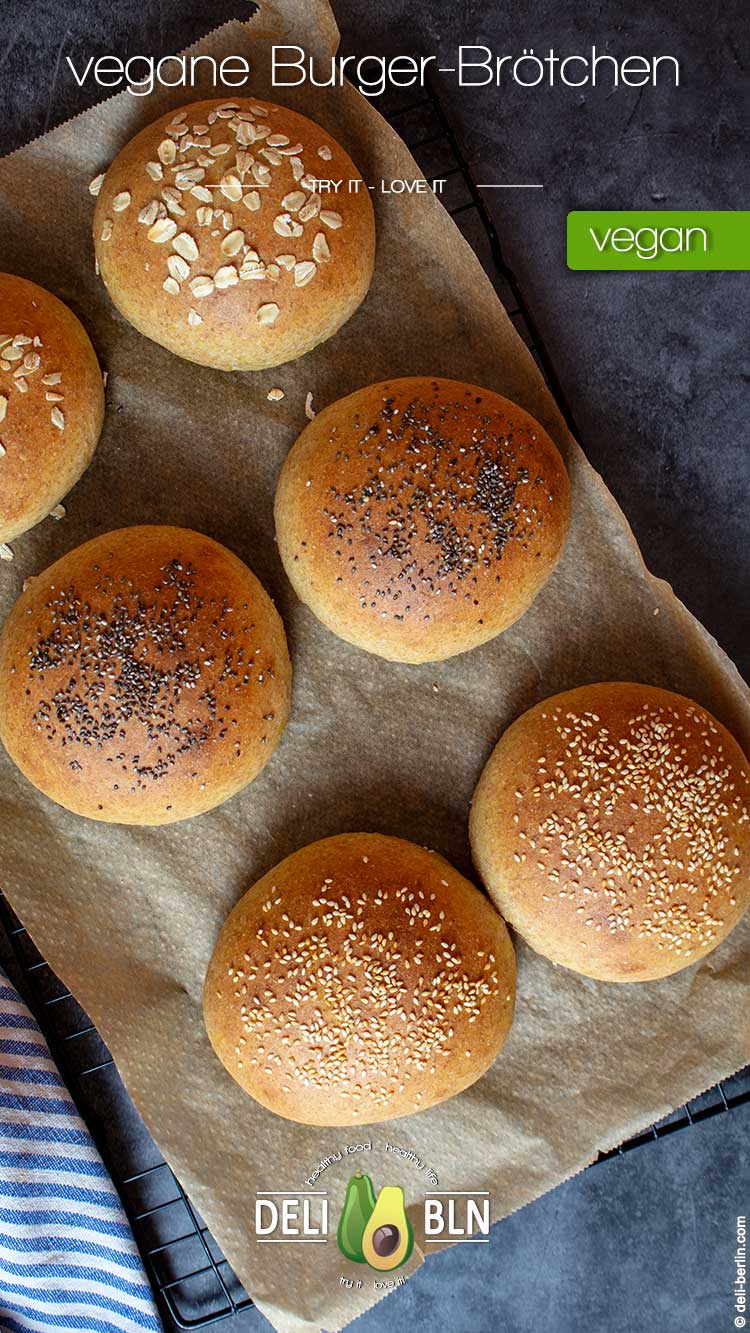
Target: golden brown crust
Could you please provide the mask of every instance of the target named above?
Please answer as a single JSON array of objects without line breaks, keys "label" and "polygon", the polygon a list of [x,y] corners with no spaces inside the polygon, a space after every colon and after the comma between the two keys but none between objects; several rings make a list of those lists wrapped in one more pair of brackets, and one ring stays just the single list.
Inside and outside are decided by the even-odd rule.
[{"label": "golden brown crust", "polygon": [[[100,273],[116,306],[141,333],[186,359],[221,369],[255,370],[293,360],[332,335],[354,312],[368,291],[374,266],[375,236],[372,204],[366,187],[351,193],[347,182],[361,177],[348,155],[320,126],[288,108],[249,98],[195,102],[145,128],[123,149],[108,170],[99,191],[94,220],[94,239]],[[344,180],[346,186],[336,195],[314,190],[313,178]]]},{"label": "golden brown crust", "polygon": [[24,775],[47,796],[74,812],[103,821],[149,825],[176,821],[208,810],[240,790],[257,775],[277,745],[289,713],[291,671],[282,621],[258,580],[235,555],[205,535],[176,527],[143,526],[107,533],[71,551],[30,582],[12,610],[0,636],[0,739]]},{"label": "golden brown crust", "polygon": [[366,1124],[410,1114],[452,1096],[475,1081],[493,1063],[511,1028],[515,991],[515,955],[507,929],[486,898],[439,855],[404,840],[373,834],[345,834],[313,843],[285,859],[253,886],[232,911],[220,933],[205,981],[204,1010],[208,1036],[227,1070],[248,1093],[274,1113],[303,1123],[327,1125]]},{"label": "golden brown crust", "polygon": [[295,443],[282,470],[275,502],[277,540],[286,571],[299,597],[338,637],[390,660],[417,662],[442,659],[482,644],[509,626],[527,609],[557,563],[567,534],[570,507],[568,479],[561,457],[545,431],[526,412],[493,392],[455,381],[425,376],[377,383],[352,394],[320,412]]},{"label": "golden brown crust", "polygon": [[524,714],[503,734],[483,772],[472,802],[470,831],[475,863],[497,907],[532,947],[555,962],[597,979],[624,982],[660,978],[690,965],[714,949],[738,923],[750,902],[750,764],[731,734],[703,708],[682,696],[647,685],[617,682],[585,686],[547,699]]},{"label": "golden brown crust", "polygon": [[101,432],[104,413],[104,396],[101,372],[92,345],[76,316],[57,298],[34,283],[10,274],[0,274],[0,542],[9,542],[43,519],[77,482],[91,460]]}]

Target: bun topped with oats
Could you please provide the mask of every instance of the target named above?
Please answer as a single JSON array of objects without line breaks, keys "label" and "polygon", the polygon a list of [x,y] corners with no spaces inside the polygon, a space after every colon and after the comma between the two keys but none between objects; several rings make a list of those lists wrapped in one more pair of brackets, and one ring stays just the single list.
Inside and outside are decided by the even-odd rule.
[{"label": "bun topped with oats", "polygon": [[[163,117],[139,133],[90,187],[98,195],[94,223],[95,252],[101,276],[118,310],[142,333],[185,359],[221,369],[255,370],[278,365],[302,355],[335,333],[359,306],[367,292],[373,273],[375,242],[373,210],[367,187],[349,190],[349,181],[361,179],[348,154],[316,123],[285,107],[245,98],[197,102]],[[319,179],[343,181],[340,191],[329,194],[316,187]]]},{"label": "bun topped with oats", "polygon": [[347,833],[317,841],[288,856],[254,885],[237,904],[222,927],[206,976],[203,1011],[209,1037],[220,1060],[241,1087],[274,1113],[309,1125],[366,1125],[423,1110],[472,1085],[492,1064],[510,1032],[515,1002],[515,954],[506,926],[483,894],[438,854],[399,838],[370,833]]},{"label": "bun topped with oats", "polygon": [[0,543],[6,544],[45,518],[77,482],[94,455],[103,423],[104,397],[102,376],[92,344],[76,316],[52,294],[31,282],[11,274],[0,274]]},{"label": "bun topped with oats", "polygon": [[665,977],[701,959],[725,939],[746,911],[750,898],[750,763],[730,733],[702,707],[683,696],[643,684],[615,682],[589,685],[553,696],[527,711],[501,737],[483,772],[473,799],[470,832],[475,863],[498,909],[535,950],[557,963],[590,977],[621,983]]}]

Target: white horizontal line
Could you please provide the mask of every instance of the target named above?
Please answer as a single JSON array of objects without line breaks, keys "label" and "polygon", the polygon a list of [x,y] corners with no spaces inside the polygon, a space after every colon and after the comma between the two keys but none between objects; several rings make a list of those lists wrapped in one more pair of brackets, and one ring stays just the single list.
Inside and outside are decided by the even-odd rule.
[{"label": "white horizontal line", "polygon": [[323,1191],[291,1191],[264,1191],[256,1192],[256,1198],[263,1197],[280,1196],[278,1197],[290,1196],[294,1197],[301,1196],[318,1196],[322,1197],[327,1193]]},{"label": "white horizontal line", "polygon": [[471,1197],[483,1195],[488,1196],[489,1190],[462,1191],[452,1190],[445,1191],[431,1191],[429,1196],[464,1196]]},{"label": "white horizontal line", "polygon": [[256,1243],[327,1243],[327,1238],[316,1239],[298,1238],[258,1238],[256,1235]]},{"label": "white horizontal line", "polygon": [[451,1244],[460,1243],[489,1243],[489,1237],[485,1238],[462,1238],[446,1237],[444,1236],[433,1239],[425,1238],[425,1243],[447,1243]]},{"label": "white horizontal line", "polygon": [[544,189],[543,183],[498,183],[494,184],[478,184],[477,189]]}]

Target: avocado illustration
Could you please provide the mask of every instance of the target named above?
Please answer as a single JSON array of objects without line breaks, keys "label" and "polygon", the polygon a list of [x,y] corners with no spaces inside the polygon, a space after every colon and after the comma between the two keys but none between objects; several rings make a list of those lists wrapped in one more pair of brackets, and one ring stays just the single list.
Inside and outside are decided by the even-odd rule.
[{"label": "avocado illustration", "polygon": [[398,1186],[383,1186],[367,1223],[362,1241],[362,1251],[368,1266],[381,1271],[389,1271],[401,1266],[408,1260],[413,1248],[413,1232],[405,1211],[403,1189]]},{"label": "avocado illustration", "polygon": [[370,1177],[358,1171],[348,1182],[344,1206],[340,1217],[337,1235],[339,1249],[350,1260],[360,1263],[366,1262],[362,1246],[365,1229],[375,1206],[375,1195]]}]

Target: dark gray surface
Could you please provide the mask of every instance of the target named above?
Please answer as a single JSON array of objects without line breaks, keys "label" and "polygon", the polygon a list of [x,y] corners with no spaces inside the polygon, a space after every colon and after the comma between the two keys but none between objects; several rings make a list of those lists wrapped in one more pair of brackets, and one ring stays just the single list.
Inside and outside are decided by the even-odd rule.
[{"label": "dark gray surface", "polygon": [[502,52],[589,49],[674,55],[681,61],[682,86],[650,89],[457,90],[445,75],[442,84],[479,181],[542,181],[544,191],[492,192],[488,196],[503,242],[554,358],[576,415],[584,447],[627,513],[650,568],[666,579],[748,675],[750,590],[748,415],[750,407],[749,274],[569,273],[565,264],[565,216],[571,208],[744,208],[748,201],[750,18],[745,0],[725,0],[709,9],[697,0],[642,0],[628,10],[612,0],[537,0],[515,5],[388,0],[381,6],[338,4],[345,47],[357,53],[421,49],[451,66],[457,45],[481,43]]},{"label": "dark gray surface", "polygon": [[[502,51],[554,45],[569,52],[596,45],[620,53],[673,53],[682,60],[683,86],[677,90],[458,92],[445,82],[443,90],[479,180],[540,180],[546,190],[490,196],[498,228],[550,349],[581,429],[582,444],[627,512],[651,569],[667,579],[748,675],[750,668],[748,626],[750,465],[746,421],[749,404],[748,274],[568,274],[564,264],[565,213],[572,207],[747,207],[748,69],[750,33],[744,2],[725,0],[719,14],[694,0],[639,3],[637,15],[623,17],[619,3],[566,0],[489,7],[471,0],[452,5],[434,0],[334,0],[347,52],[436,51],[449,64],[457,43],[483,42]],[[494,1229],[491,1246],[438,1254],[398,1293],[358,1322],[363,1331],[387,1328],[530,1331],[544,1326],[560,1333],[712,1333],[733,1327],[731,1259],[735,1216],[750,1207],[749,1111],[747,1107],[586,1172]],[[65,71],[64,54],[165,52],[180,47],[230,17],[246,17],[248,5],[180,0],[22,4],[6,0],[0,44],[0,151],[7,151],[89,104]],[[117,1100],[110,1091],[102,1108],[119,1152]],[[222,1326],[229,1333],[267,1325],[254,1311]]]}]

